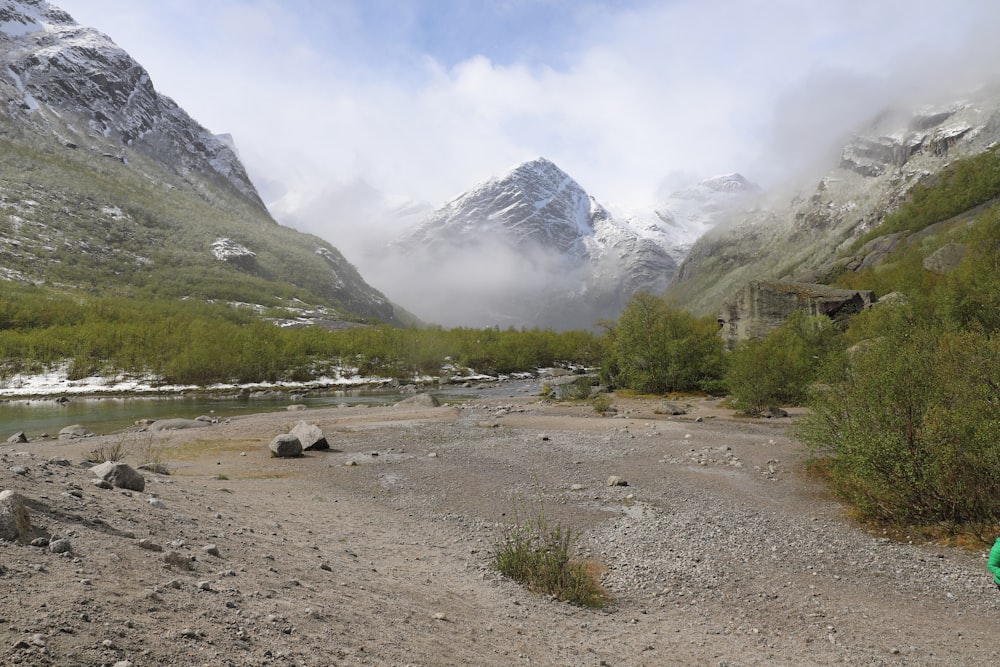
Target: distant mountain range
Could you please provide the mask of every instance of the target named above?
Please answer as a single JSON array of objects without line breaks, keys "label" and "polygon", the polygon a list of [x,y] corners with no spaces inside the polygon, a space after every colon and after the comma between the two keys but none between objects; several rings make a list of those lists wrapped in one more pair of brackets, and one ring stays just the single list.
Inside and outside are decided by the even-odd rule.
[{"label": "distant mountain range", "polygon": [[[361,320],[402,324],[409,316],[375,288],[329,242],[275,223],[237,156],[232,137],[211,133],[155,88],[144,68],[102,33],[76,24],[66,12],[43,0],[0,0],[0,280],[140,298],[190,298],[225,302],[288,314],[286,323],[352,326]],[[698,314],[717,314],[724,301],[751,280],[770,278],[824,283],[843,270],[872,266],[899,238],[855,248],[857,241],[897,207],[915,184],[944,170],[954,159],[983,152],[1000,142],[1000,93],[986,88],[961,101],[923,109],[885,112],[852,140],[820,181],[791,197],[768,197],[739,174],[717,177],[679,191],[649,210],[623,211],[603,205],[551,161],[539,157],[471,189],[428,214],[366,263],[366,276],[426,322],[455,326],[593,328],[598,320],[615,318],[635,292],[667,293],[673,302]]]},{"label": "distant mountain range", "polygon": [[715,178],[679,192],[654,209],[615,216],[551,161],[539,157],[477,186],[450,201],[391,243],[382,264],[375,269],[382,285],[399,300],[431,320],[456,325],[542,326],[559,328],[592,327],[598,320],[616,317],[632,295],[639,291],[664,292],[693,241],[756,193],[756,188],[739,174]]},{"label": "distant mountain range", "polygon": [[212,135],[170,99],[158,93],[145,69],[101,32],[75,23],[68,13],[43,0],[0,0],[0,277],[25,282],[142,296],[192,297],[307,310],[319,306],[326,321],[368,319],[396,322],[393,304],[367,283],[330,243],[277,224],[268,213],[236,153],[230,137]]}]

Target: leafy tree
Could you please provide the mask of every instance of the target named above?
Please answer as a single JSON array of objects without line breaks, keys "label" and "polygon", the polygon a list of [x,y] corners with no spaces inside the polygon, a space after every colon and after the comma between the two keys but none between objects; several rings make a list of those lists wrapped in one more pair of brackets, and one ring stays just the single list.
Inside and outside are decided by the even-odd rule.
[{"label": "leafy tree", "polygon": [[605,381],[612,385],[648,393],[662,393],[700,389],[706,384],[720,379],[724,372],[723,344],[717,333],[717,324],[709,318],[697,318],[686,312],[671,308],[664,300],[644,292],[634,296],[618,320],[608,325],[607,340],[608,357],[602,371]]}]

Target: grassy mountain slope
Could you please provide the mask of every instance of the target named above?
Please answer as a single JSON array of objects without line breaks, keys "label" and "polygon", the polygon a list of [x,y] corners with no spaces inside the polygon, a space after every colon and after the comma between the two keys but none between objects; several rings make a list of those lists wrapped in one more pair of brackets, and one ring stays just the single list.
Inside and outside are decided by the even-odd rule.
[{"label": "grassy mountain slope", "polygon": [[[28,282],[85,288],[93,292],[137,296],[191,297],[274,305],[292,298],[337,309],[346,317],[394,321],[392,306],[382,295],[370,288],[334,247],[319,239],[276,224],[265,209],[230,187],[203,179],[183,178],[138,152],[127,154],[127,164],[89,147],[71,148],[25,129],[0,115],[0,271],[5,278]],[[219,261],[212,252],[212,243],[226,237],[256,254],[241,263]]]}]

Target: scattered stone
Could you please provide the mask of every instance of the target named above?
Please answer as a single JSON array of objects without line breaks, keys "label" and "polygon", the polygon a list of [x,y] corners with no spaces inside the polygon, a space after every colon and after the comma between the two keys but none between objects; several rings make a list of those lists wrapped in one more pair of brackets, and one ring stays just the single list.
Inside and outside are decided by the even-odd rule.
[{"label": "scattered stone", "polygon": [[768,418],[785,418],[789,417],[789,413],[785,410],[779,407],[771,406],[765,411],[764,416]]},{"label": "scattered stone", "polygon": [[95,476],[108,482],[115,487],[140,492],[144,490],[145,486],[145,478],[135,470],[125,463],[112,461],[108,461],[92,468],[91,470]]},{"label": "scattered stone", "polygon": [[69,553],[72,549],[72,543],[66,538],[54,538],[49,543],[48,548],[50,552],[58,554],[65,553]]},{"label": "scattered stone", "polygon": [[209,544],[204,546],[202,550],[209,555],[217,557],[222,557],[218,548],[215,544]]},{"label": "scattered stone", "polygon": [[8,438],[6,442],[12,444],[23,444],[28,442],[28,439],[25,433],[19,432],[12,435]]},{"label": "scattered stone", "polygon": [[289,434],[280,434],[273,439],[269,446],[271,456],[277,458],[292,458],[302,456],[303,449],[300,441],[296,436]]},{"label": "scattered stone", "polygon": [[90,481],[92,485],[100,489],[109,490],[113,488],[112,484],[103,479],[94,479]]},{"label": "scattered stone", "polygon": [[34,533],[29,514],[20,495],[10,490],[0,491],[0,539],[27,543],[34,539]]},{"label": "scattered stone", "polygon": [[177,430],[182,430],[211,427],[213,423],[192,419],[186,419],[177,418],[171,419],[158,420],[149,426],[149,430],[153,432],[159,432]]},{"label": "scattered stone", "polygon": [[159,463],[151,463],[153,462],[143,464],[137,467],[140,470],[161,475],[169,475],[170,472],[166,465]]},{"label": "scattered stone", "polygon": [[50,542],[50,538],[42,536],[34,539],[30,544],[35,547],[42,548],[47,548]]},{"label": "scattered stone", "polygon": [[355,460],[352,460],[345,462],[344,466],[351,467],[355,467],[359,465],[359,463]]},{"label": "scattered stone", "polygon": [[308,409],[306,405],[300,404],[295,404],[287,406],[287,411],[294,412],[300,411],[304,411]]},{"label": "scattered stone", "polygon": [[619,476],[610,476],[607,481],[607,486],[612,487],[616,487],[620,486],[623,487],[628,486],[628,482],[623,478]]},{"label": "scattered stone", "polygon": [[324,450],[330,449],[330,446],[321,428],[317,425],[308,423],[304,421],[300,421],[290,432],[290,435],[295,436],[300,441],[303,451]]},{"label": "scattered stone", "polygon": [[61,439],[76,439],[93,437],[94,433],[80,424],[65,427],[59,431],[58,438]]},{"label": "scattered stone", "polygon": [[54,457],[48,460],[49,464],[61,467],[70,467],[72,464],[68,459],[60,457]]},{"label": "scattered stone", "polygon": [[163,547],[158,544],[154,543],[150,538],[144,538],[137,541],[138,546],[143,549],[156,552],[163,552]]},{"label": "scattered stone", "polygon": [[212,589],[211,582],[206,580],[207,581],[201,581],[197,583],[197,589],[204,591],[211,591]]},{"label": "scattered stone", "polygon": [[440,407],[441,403],[436,396],[430,393],[425,392],[423,393],[419,393],[396,403],[395,406],[400,407]]},{"label": "scattered stone", "polygon": [[27,467],[21,466],[15,466],[11,468],[11,472],[15,475],[22,476],[26,476],[29,471]]},{"label": "scattered stone", "polygon": [[580,484],[574,484],[569,488],[573,491],[580,491],[585,489],[584,485]]},{"label": "scattered stone", "polygon": [[166,509],[166,505],[157,497],[150,497],[147,501],[150,506],[156,509]]},{"label": "scattered stone", "polygon": [[433,619],[439,621],[448,621],[447,615],[441,612],[439,612],[434,614]]},{"label": "scattered stone", "polygon": [[428,454],[428,458],[438,458],[438,454],[435,452],[433,452]]},{"label": "scattered stone", "polygon": [[163,559],[165,563],[168,567],[175,567],[179,569],[188,570],[192,570],[192,564],[190,559],[175,551],[169,551],[164,554]]}]

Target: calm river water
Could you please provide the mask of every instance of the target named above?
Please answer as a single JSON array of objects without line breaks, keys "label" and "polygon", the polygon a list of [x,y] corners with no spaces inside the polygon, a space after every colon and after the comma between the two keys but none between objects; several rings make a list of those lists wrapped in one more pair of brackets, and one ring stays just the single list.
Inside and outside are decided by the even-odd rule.
[{"label": "calm river water", "polygon": [[[0,443],[14,433],[23,432],[31,439],[47,434],[55,437],[64,426],[79,424],[98,434],[112,433],[124,430],[140,419],[193,418],[203,415],[225,418],[246,414],[285,411],[290,404],[300,404],[315,408],[343,405],[391,405],[411,395],[392,391],[350,391],[303,397],[254,398],[250,399],[214,398],[208,396],[104,398],[100,397],[72,398],[65,405],[51,398],[23,401],[0,402]],[[539,383],[533,381],[506,383],[469,388],[450,387],[432,392],[444,402],[463,402],[477,397],[513,395],[536,390]]]}]

